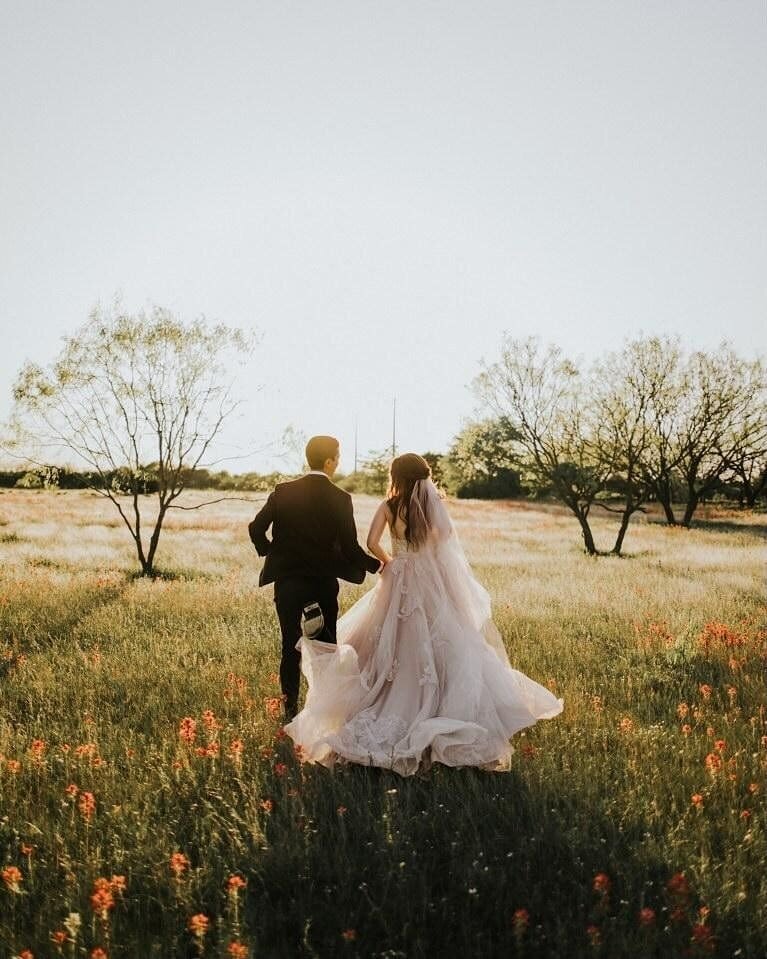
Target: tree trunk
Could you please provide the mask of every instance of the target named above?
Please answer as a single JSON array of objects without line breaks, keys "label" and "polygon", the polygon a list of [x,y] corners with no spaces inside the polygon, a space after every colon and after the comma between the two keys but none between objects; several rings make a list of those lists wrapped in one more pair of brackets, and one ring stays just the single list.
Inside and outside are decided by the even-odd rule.
[{"label": "tree trunk", "polygon": [[692,518],[699,504],[700,498],[699,494],[694,489],[690,488],[688,491],[688,497],[684,513],[681,524],[684,528],[690,528]]},{"label": "tree trunk", "polygon": [[619,530],[614,545],[611,552],[616,555],[620,555],[624,539],[632,516],[636,508],[632,505],[627,505],[622,514]]},{"label": "tree trunk", "polygon": [[151,577],[154,573],[154,560],[159,541],[162,526],[166,512],[166,507],[161,505],[153,531],[150,540],[145,567],[144,565],[143,575]]},{"label": "tree trunk", "polygon": [[673,526],[677,525],[677,522],[670,500],[660,499],[661,504],[663,508],[667,524]]},{"label": "tree trunk", "polygon": [[574,510],[581,527],[585,548],[589,555],[597,555],[597,551],[586,513],[579,509]]}]

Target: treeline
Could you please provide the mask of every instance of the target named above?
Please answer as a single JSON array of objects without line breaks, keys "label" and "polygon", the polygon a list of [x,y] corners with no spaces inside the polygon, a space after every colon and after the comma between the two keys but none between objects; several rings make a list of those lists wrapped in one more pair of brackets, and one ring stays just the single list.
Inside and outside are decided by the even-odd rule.
[{"label": "treeline", "polygon": [[620,351],[608,353],[586,367],[566,357],[556,345],[543,346],[534,338],[519,340],[506,336],[497,361],[485,365],[473,388],[508,444],[509,461],[519,472],[522,485],[533,494],[549,493],[567,506],[579,523],[587,552],[597,553],[589,521],[590,511],[597,506],[615,513],[620,522],[612,552],[619,554],[631,517],[652,500],[660,504],[668,524],[689,527],[699,504],[718,493],[731,492],[743,506],[754,507],[767,488],[767,380],[762,360],[744,360],[726,343],[714,352],[686,351],[676,338],[646,336],[626,343]]}]

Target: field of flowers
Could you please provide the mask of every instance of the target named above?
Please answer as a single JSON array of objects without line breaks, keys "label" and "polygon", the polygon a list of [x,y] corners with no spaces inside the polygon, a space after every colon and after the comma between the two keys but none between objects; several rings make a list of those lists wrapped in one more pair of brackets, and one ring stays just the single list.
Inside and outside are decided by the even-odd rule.
[{"label": "field of flowers", "polygon": [[[470,559],[493,596],[495,615],[515,666],[557,691],[565,700],[565,713],[517,738],[512,772],[503,775],[437,767],[411,780],[361,766],[327,770],[302,764],[280,729],[277,629],[269,592],[256,588],[259,563],[245,530],[258,502],[231,502],[173,515],[160,547],[161,580],[136,580],[130,541],[109,504],[86,492],[13,491],[0,494],[0,958],[256,957],[568,957],[763,957],[767,952],[767,842],[765,838],[765,634],[763,516],[709,512],[691,532],[640,520],[629,532],[625,559],[584,557],[574,523],[556,509],[525,504],[450,503]],[[361,496],[355,503],[361,532],[372,514],[374,501]],[[371,577],[362,587],[343,587],[344,608],[374,583]],[[609,519],[595,521],[596,535],[609,543]]]}]

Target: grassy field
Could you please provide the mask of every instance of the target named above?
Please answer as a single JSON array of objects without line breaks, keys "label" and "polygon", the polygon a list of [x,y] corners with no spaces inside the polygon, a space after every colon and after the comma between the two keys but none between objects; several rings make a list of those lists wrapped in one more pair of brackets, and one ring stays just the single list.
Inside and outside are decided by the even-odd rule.
[{"label": "grassy field", "polygon": [[[625,559],[585,557],[576,524],[558,509],[524,504],[451,503],[473,569],[493,595],[495,616],[515,665],[565,698],[565,713],[517,738],[513,769],[506,775],[438,767],[412,780],[358,766],[327,770],[300,764],[280,731],[276,678],[278,643],[270,592],[257,590],[259,562],[245,531],[260,497],[172,515],[160,545],[161,580],[136,580],[130,542],[111,506],[89,493],[13,492],[0,493],[0,957],[350,957],[537,957],[764,956],[767,952],[765,786],[763,533],[758,516],[708,512],[691,532],[640,520],[628,532]],[[357,498],[358,527],[364,531],[376,501]],[[605,547],[611,544],[612,521],[598,519],[594,531]],[[342,588],[344,608],[373,584]]]}]

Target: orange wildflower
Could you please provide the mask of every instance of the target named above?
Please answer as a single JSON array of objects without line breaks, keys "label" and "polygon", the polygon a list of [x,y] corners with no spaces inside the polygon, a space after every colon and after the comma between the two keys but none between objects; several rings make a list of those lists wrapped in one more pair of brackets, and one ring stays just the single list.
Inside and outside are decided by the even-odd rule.
[{"label": "orange wildflower", "polygon": [[96,803],[95,798],[91,792],[85,791],[80,794],[78,803],[78,807],[82,816],[89,822],[96,808]]},{"label": "orange wildflower", "polygon": [[109,879],[104,878],[99,878],[94,881],[93,891],[90,897],[91,906],[94,912],[104,921],[107,919],[109,910],[114,908],[115,903]]},{"label": "orange wildflower", "polygon": [[34,953],[29,949],[22,949],[18,955],[18,959],[34,959]]},{"label": "orange wildflower", "polygon": [[712,689],[711,685],[707,684],[699,684],[699,691],[701,695],[704,700],[709,700],[712,693]]},{"label": "orange wildflower", "polygon": [[278,718],[281,712],[282,702],[281,697],[267,697],[264,702],[267,715],[271,718]]},{"label": "orange wildflower", "polygon": [[230,895],[237,895],[239,891],[247,886],[247,881],[239,875],[235,874],[229,877],[227,881],[227,890]]},{"label": "orange wildflower", "polygon": [[4,868],[0,873],[0,877],[10,891],[18,894],[21,890],[20,885],[23,880],[23,875],[19,869],[13,864]]},{"label": "orange wildflower", "polygon": [[721,754],[725,752],[726,746],[726,741],[723,739],[717,739],[714,744],[714,748],[717,752]]},{"label": "orange wildflower", "polygon": [[51,935],[51,940],[59,949],[69,941],[69,934],[64,930],[56,930]]},{"label": "orange wildflower", "polygon": [[227,955],[232,959],[247,959],[248,955],[248,947],[239,941],[231,941],[227,947]]},{"label": "orange wildflower", "polygon": [[691,800],[692,804],[697,808],[703,808],[703,797],[701,793],[696,793],[692,795]]},{"label": "orange wildflower", "polygon": [[677,707],[677,714],[680,719],[685,719],[689,712],[689,705],[685,702],[681,702]]},{"label": "orange wildflower", "polygon": [[705,758],[704,762],[707,770],[711,776],[715,776],[721,769],[722,765],[722,758],[716,753],[709,753]]},{"label": "orange wildflower", "polygon": [[346,942],[352,942],[356,940],[357,936],[356,930],[352,928],[344,930],[341,934],[342,939]]},{"label": "orange wildflower", "polygon": [[96,947],[91,951],[90,955],[90,959],[108,959],[108,954],[104,949],[100,947]]},{"label": "orange wildflower", "polygon": [[747,809],[743,809],[740,814],[740,819],[745,821],[749,820],[751,816],[751,812]]},{"label": "orange wildflower", "polygon": [[203,722],[208,729],[214,729],[218,728],[218,722],[212,709],[206,709],[202,714]]},{"label": "orange wildflower", "polygon": [[271,813],[274,807],[274,802],[270,799],[265,799],[260,802],[261,809],[267,813]]},{"label": "orange wildflower", "polygon": [[34,739],[30,746],[30,751],[34,759],[38,761],[41,760],[46,748],[46,743],[40,739]]},{"label": "orange wildflower", "polygon": [[618,728],[621,732],[626,733],[633,731],[634,727],[634,721],[629,717],[624,717],[620,720]]},{"label": "orange wildflower", "polygon": [[513,913],[512,920],[515,934],[519,935],[527,929],[530,919],[530,915],[527,909],[523,908],[519,908]]},{"label": "orange wildflower", "polygon": [[207,932],[210,924],[209,918],[205,915],[201,913],[191,916],[188,922],[188,927],[195,937],[202,939]]},{"label": "orange wildflower", "polygon": [[179,738],[184,742],[188,744],[192,744],[196,738],[197,721],[191,717],[185,717],[180,721],[179,728]]},{"label": "orange wildflower", "polygon": [[78,795],[79,789],[77,785],[70,783],[65,789],[65,793],[69,799],[74,799]]},{"label": "orange wildflower", "polygon": [[9,773],[14,774],[14,775],[19,773],[21,769],[21,762],[17,760],[12,759],[8,759],[6,763],[6,767]]},{"label": "orange wildflower", "polygon": [[238,763],[241,759],[244,746],[243,741],[240,739],[233,739],[229,746],[229,754],[232,759]]},{"label": "orange wildflower", "polygon": [[36,848],[32,845],[24,843],[20,843],[20,850],[23,856],[31,856]]},{"label": "orange wildflower", "polygon": [[176,879],[179,879],[187,869],[190,863],[186,855],[180,852],[174,852],[170,858],[170,868]]},{"label": "orange wildflower", "polygon": [[609,893],[611,886],[611,882],[610,877],[604,872],[596,874],[592,883],[592,887],[594,891],[602,895],[606,895]]},{"label": "orange wildflower", "polygon": [[682,725],[681,729],[682,733],[686,736],[689,736],[692,731],[692,727],[688,724],[686,723]]}]

